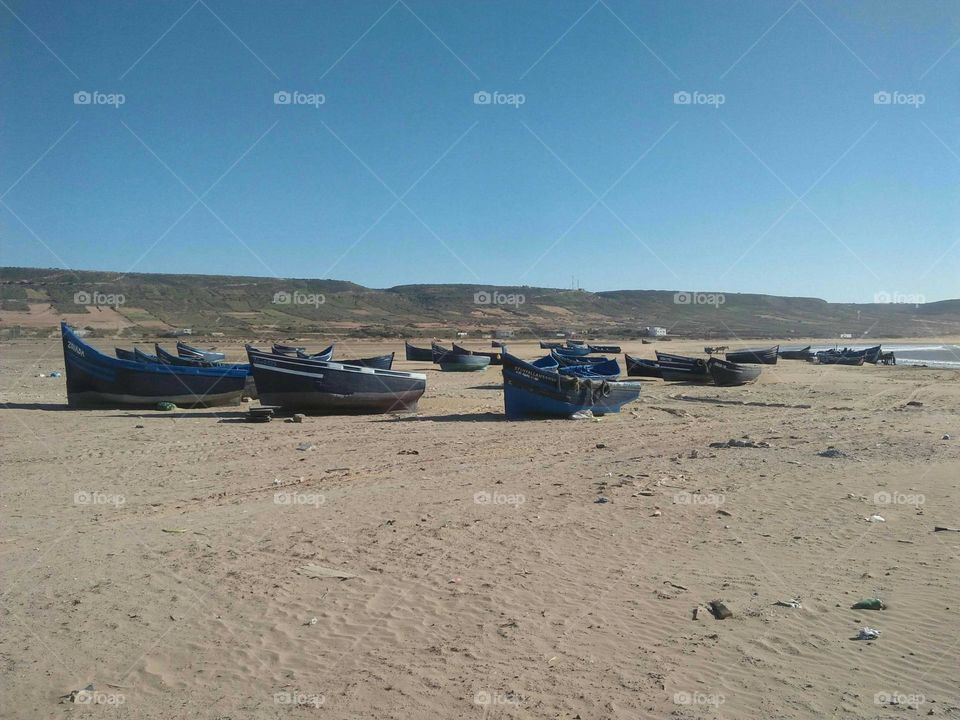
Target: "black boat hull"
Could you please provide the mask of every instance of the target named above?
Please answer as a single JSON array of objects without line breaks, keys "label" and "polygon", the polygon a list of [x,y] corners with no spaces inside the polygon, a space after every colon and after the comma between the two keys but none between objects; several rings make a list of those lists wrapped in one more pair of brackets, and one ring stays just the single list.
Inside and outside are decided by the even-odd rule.
[{"label": "black boat hull", "polygon": [[433,358],[433,354],[432,349],[416,347],[405,341],[405,359],[408,361],[419,361],[432,362]]},{"label": "black boat hull", "polygon": [[650,360],[633,357],[625,353],[625,362],[627,369],[627,375],[633,377],[639,377],[662,378],[662,374],[661,369],[657,361]]},{"label": "black boat hull", "polygon": [[743,366],[727,361],[712,358],[706,362],[708,370],[715,384],[719,386],[740,386],[755,381],[761,373],[761,368]]},{"label": "black boat hull", "polygon": [[779,346],[775,346],[767,349],[751,349],[729,352],[725,354],[726,361],[736,364],[763,364],[772,365],[776,364],[779,354]]}]

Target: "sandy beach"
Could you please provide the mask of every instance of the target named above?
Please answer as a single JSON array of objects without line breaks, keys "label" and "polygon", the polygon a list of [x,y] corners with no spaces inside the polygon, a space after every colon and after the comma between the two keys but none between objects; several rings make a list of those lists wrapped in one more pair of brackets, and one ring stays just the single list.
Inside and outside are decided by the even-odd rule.
[{"label": "sandy beach", "polygon": [[[245,424],[242,407],[179,411],[67,410],[64,380],[38,376],[64,368],[59,339],[10,341],[0,347],[0,588],[0,713],[3,717],[228,718],[849,718],[960,717],[957,656],[960,645],[960,532],[933,532],[936,526],[960,529],[960,373],[907,367],[825,367],[782,361],[749,387],[724,388],[645,381],[640,401],[602,419],[504,422],[499,368],[477,373],[442,373],[428,363],[397,362],[394,368],[428,373],[427,391],[415,416],[310,417],[303,423]],[[704,341],[623,345],[632,354],[703,351]],[[354,356],[402,350],[402,342],[347,342],[337,352]],[[90,704],[65,702],[60,697],[92,683]],[[722,600],[733,616],[719,621],[705,610],[711,600]],[[886,610],[852,610],[853,602],[877,596]],[[854,640],[862,626],[882,631],[877,640]],[[540,354],[531,342],[511,347],[527,359]]]}]

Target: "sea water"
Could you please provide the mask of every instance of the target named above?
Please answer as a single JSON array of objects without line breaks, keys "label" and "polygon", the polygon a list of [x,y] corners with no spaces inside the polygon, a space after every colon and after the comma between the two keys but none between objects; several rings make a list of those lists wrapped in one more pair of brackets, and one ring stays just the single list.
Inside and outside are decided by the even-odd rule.
[{"label": "sea water", "polygon": [[[893,352],[898,365],[925,365],[931,367],[951,368],[960,369],[960,345],[930,343],[932,344],[882,344],[882,352]],[[814,352],[827,349],[848,347],[853,350],[860,350],[874,346],[867,344],[852,344],[850,345],[833,345],[815,346],[810,349]]]}]

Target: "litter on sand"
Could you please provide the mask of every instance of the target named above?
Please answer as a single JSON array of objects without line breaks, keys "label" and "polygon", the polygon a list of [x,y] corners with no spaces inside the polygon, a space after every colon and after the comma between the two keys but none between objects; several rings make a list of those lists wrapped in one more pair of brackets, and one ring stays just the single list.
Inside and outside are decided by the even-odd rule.
[{"label": "litter on sand", "polygon": [[788,601],[776,601],[775,605],[785,607],[796,609],[803,609],[799,599],[793,599]]},{"label": "litter on sand", "polygon": [[878,514],[874,514],[865,519],[869,522],[886,522],[884,518]]},{"label": "litter on sand", "polygon": [[871,640],[878,639],[881,631],[868,627],[863,627],[859,629],[858,634],[856,638],[858,640]]}]

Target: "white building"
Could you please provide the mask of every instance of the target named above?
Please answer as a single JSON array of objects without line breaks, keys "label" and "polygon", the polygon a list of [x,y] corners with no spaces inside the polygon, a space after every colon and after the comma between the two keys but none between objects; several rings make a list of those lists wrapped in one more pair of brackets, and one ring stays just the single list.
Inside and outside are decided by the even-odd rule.
[{"label": "white building", "polygon": [[648,326],[643,328],[643,334],[649,337],[662,337],[667,335],[667,328],[663,327],[655,326]]}]

